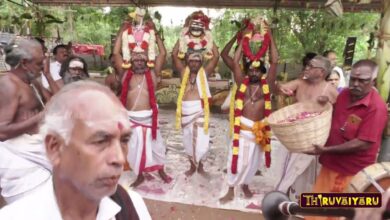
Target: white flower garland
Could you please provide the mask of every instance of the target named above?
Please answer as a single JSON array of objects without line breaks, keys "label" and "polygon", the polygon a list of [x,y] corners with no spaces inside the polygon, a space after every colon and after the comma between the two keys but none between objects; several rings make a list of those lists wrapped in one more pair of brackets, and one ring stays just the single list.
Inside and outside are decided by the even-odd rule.
[{"label": "white flower garland", "polygon": [[[194,44],[193,50],[198,50],[205,49],[205,53],[206,53],[205,57],[209,59],[210,58],[212,57],[213,39],[211,32],[212,31],[206,30],[205,29],[204,36],[202,37],[192,37],[189,32],[189,28],[185,26],[181,32],[179,43],[179,58],[183,59],[185,54],[188,50],[188,46],[190,43]],[[204,47],[201,42],[204,41],[202,40],[206,41],[206,45]]]},{"label": "white flower garland", "polygon": [[[124,63],[124,68],[130,68],[131,52],[145,52],[145,49],[141,47],[143,46],[141,45],[146,44],[148,51],[148,64],[151,68],[152,62],[153,64],[156,56],[156,52],[155,45],[156,44],[155,31],[151,29],[147,30],[145,26],[143,28],[144,32],[143,35],[142,42],[136,42],[133,32],[134,27],[132,25],[132,27],[127,30],[129,31],[124,31],[122,35],[122,51]],[[134,48],[129,47],[132,43],[134,46]]]}]

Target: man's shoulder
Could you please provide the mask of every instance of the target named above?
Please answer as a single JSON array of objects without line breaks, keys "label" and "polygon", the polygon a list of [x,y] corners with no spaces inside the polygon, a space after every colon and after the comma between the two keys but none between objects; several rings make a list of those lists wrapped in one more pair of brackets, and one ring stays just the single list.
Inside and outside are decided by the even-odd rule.
[{"label": "man's shoulder", "polygon": [[7,72],[7,73],[1,76],[0,77],[0,86],[4,88],[7,88],[8,91],[13,88],[17,87],[18,85],[18,80],[16,76],[11,73]]},{"label": "man's shoulder", "polygon": [[370,107],[378,111],[382,111],[387,113],[387,106],[385,102],[383,100],[379,93],[379,92],[374,89],[373,88],[371,92],[370,103]]},{"label": "man's shoulder", "polygon": [[[125,189],[125,188],[119,185],[118,186],[117,192],[110,198],[114,201],[120,206],[128,212],[130,210],[134,208],[140,220],[141,219],[147,219],[145,220],[151,219],[150,215],[143,199],[138,193],[134,191],[129,189]],[[130,214],[131,215],[132,215],[131,211],[130,213],[120,213],[125,215],[126,216]]]},{"label": "man's shoulder", "polygon": [[40,215],[45,212],[44,211],[41,207],[45,205],[41,204],[42,205],[37,205],[37,200],[31,199],[29,195],[27,196],[22,198],[0,209],[0,218],[1,220],[5,219],[10,220],[34,219],[42,219]]}]

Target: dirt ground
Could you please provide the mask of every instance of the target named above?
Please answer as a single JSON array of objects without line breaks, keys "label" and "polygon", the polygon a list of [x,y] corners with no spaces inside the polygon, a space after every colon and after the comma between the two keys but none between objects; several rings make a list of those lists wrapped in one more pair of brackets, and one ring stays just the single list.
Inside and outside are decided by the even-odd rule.
[{"label": "dirt ground", "polygon": [[211,208],[203,206],[191,205],[181,203],[169,202],[165,202],[147,199],[145,199],[146,204],[153,219],[164,220],[204,220],[208,219],[217,220],[262,220],[264,219],[261,214],[257,213],[244,212],[235,210],[220,209],[216,208]]}]

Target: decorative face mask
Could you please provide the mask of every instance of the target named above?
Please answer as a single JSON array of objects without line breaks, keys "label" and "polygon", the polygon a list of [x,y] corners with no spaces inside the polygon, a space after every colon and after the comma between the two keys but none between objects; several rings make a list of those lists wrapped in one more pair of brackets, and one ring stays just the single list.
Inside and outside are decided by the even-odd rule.
[{"label": "decorative face mask", "polygon": [[205,28],[204,23],[199,20],[194,20],[193,22],[192,20],[189,30],[190,34],[195,37],[200,37],[203,33],[204,35]]}]

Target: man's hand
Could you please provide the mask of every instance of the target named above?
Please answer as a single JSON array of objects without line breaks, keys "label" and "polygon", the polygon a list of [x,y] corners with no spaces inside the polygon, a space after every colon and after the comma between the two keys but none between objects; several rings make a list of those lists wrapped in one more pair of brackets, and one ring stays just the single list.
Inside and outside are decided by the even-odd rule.
[{"label": "man's hand", "polygon": [[294,93],[291,89],[280,87],[280,91],[285,95],[289,96],[293,96],[294,94]]},{"label": "man's hand", "polygon": [[156,28],[154,22],[151,20],[149,20],[145,22],[145,25],[149,27],[151,29],[155,30],[156,32]]},{"label": "man's hand", "polygon": [[318,144],[313,144],[314,149],[312,150],[307,151],[303,152],[303,153],[311,155],[318,155],[323,153],[326,152],[326,148],[324,146],[316,145]]},{"label": "man's hand", "polygon": [[120,31],[124,31],[131,27],[131,22],[127,21],[126,19],[125,22],[124,20],[121,26]]}]

